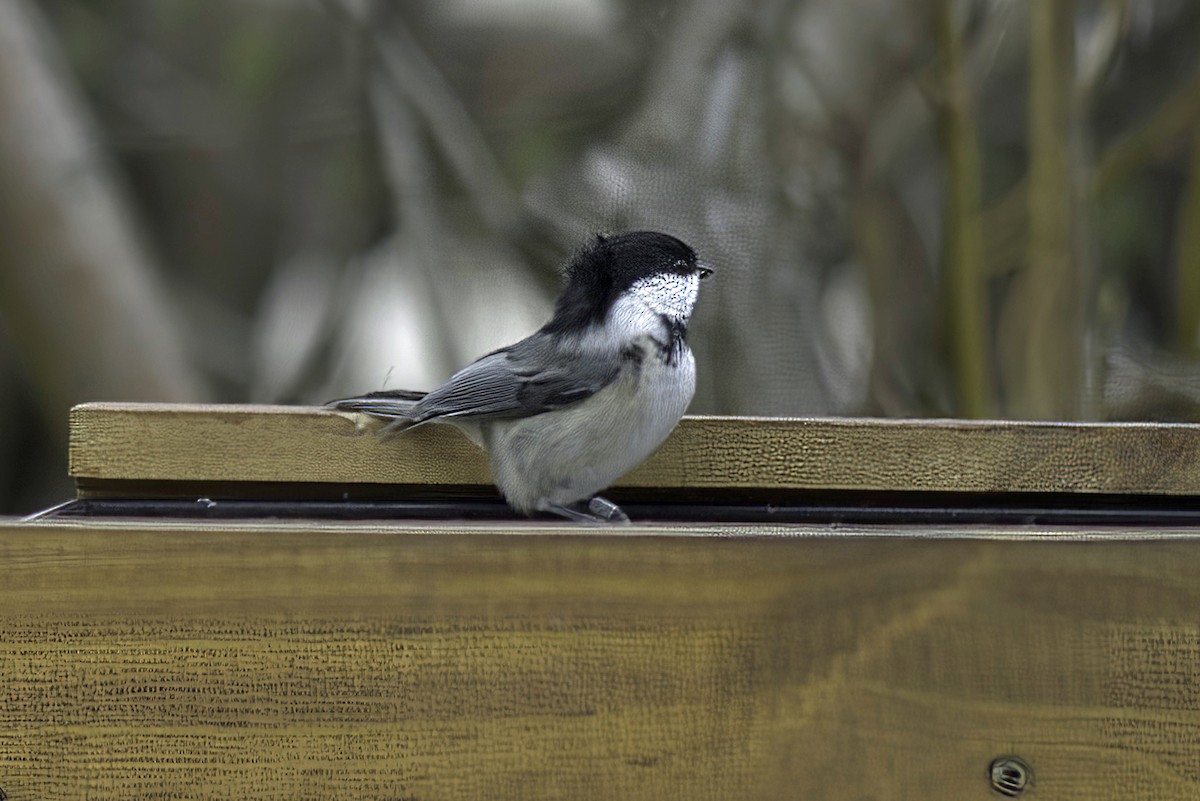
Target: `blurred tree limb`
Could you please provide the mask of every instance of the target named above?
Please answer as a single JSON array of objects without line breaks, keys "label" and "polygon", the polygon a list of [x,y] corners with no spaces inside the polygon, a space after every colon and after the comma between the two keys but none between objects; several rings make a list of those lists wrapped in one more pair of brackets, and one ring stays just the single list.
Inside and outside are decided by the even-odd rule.
[{"label": "blurred tree limb", "polygon": [[1028,259],[1025,269],[1018,273],[1004,303],[1001,352],[1009,414],[1032,419],[1075,419],[1080,412],[1084,377],[1083,285],[1074,241],[1076,211],[1074,127],[1076,118],[1074,54],[1074,0],[1030,4],[1029,101],[1029,189],[1030,227]]},{"label": "blurred tree limb", "polygon": [[169,299],[162,288],[122,195],[97,144],[97,135],[35,5],[22,0],[0,3],[0,156],[0,282],[0,311],[42,395],[49,420],[59,428],[71,403],[102,399],[204,400],[204,384],[191,368]]},{"label": "blurred tree limb", "polygon": [[[420,275],[426,286],[426,294],[432,317],[438,321],[438,332],[454,331],[453,311],[444,301],[444,293],[438,291],[437,281],[428,281],[429,271],[437,270],[447,247],[448,232],[439,215],[436,189],[427,148],[414,113],[383,76],[377,74],[370,84],[371,105],[377,124],[385,170],[396,207],[396,228],[416,254],[418,263],[425,266]],[[443,338],[434,337],[441,345],[440,358],[444,363],[454,365],[459,355],[452,353]]]},{"label": "blurred tree limb", "polygon": [[[379,134],[385,139],[396,137],[380,126],[379,102],[403,105],[411,110],[412,123],[406,130],[413,135],[428,134],[431,146],[426,149],[429,154],[440,153],[483,224],[487,235],[516,248],[535,262],[556,264],[575,242],[555,218],[540,215],[527,204],[505,173],[480,128],[456,90],[425,50],[424,45],[407,24],[400,6],[374,0],[322,0],[327,11],[347,22],[364,44],[376,74],[370,93]],[[558,275],[545,270],[535,274],[550,287],[557,288]],[[381,100],[380,92],[392,92],[395,100]],[[429,215],[422,212],[420,216],[428,222]],[[399,186],[392,181],[393,191]]]},{"label": "blurred tree limb", "polygon": [[1176,347],[1182,351],[1194,353],[1200,345],[1200,185],[1200,68],[1196,68],[1185,82],[1168,96],[1150,117],[1107,149],[1093,175],[1092,190],[1098,194],[1113,191],[1127,182],[1131,175],[1187,146],[1190,141],[1186,182],[1177,218],[1177,239],[1175,245],[1174,339]]},{"label": "blurred tree limb", "polygon": [[890,184],[865,169],[855,202],[855,239],[868,279],[867,284],[874,313],[872,360],[865,414],[892,417],[914,417],[951,414],[949,378],[942,361],[928,358],[928,354],[935,352],[943,334],[936,327],[939,306],[932,273],[920,237],[906,209]]},{"label": "blurred tree limb", "polygon": [[474,120],[452,87],[396,12],[386,4],[356,0],[325,0],[325,6],[332,12],[352,21],[376,58],[380,73],[389,88],[408,103],[420,117],[475,205],[484,222],[495,231],[509,235],[519,227],[522,207],[518,197],[509,184]]},{"label": "blurred tree limb", "polygon": [[1130,0],[1107,0],[1100,9],[1091,35],[1079,43],[1079,56],[1077,62],[1078,79],[1077,83],[1080,108],[1087,108],[1092,104],[1105,80],[1119,51],[1119,46],[1129,27],[1130,15]]},{"label": "blurred tree limb", "polygon": [[1184,353],[1194,353],[1200,349],[1200,124],[1193,129],[1193,138],[1186,187],[1179,212],[1176,254],[1176,345]]},{"label": "blurred tree limb", "polygon": [[984,251],[984,233],[981,206],[982,185],[979,137],[975,119],[963,37],[955,12],[959,5],[955,0],[941,0],[935,11],[935,36],[939,59],[939,90],[936,94],[937,122],[945,160],[944,226],[942,266],[948,335],[959,416],[978,418],[991,414],[987,371],[989,352],[987,341],[987,314],[983,281],[987,272]]},{"label": "blurred tree limb", "polygon": [[373,26],[368,32],[377,54],[383,73],[396,91],[408,100],[421,116],[463,185],[468,191],[482,217],[492,229],[501,232],[510,232],[517,227],[521,206],[474,121],[449,85],[403,22],[395,14],[391,14],[386,26]]},{"label": "blurred tree limb", "polygon": [[762,4],[761,0],[692,0],[677,5],[671,36],[664,43],[649,67],[643,100],[632,117],[624,138],[640,147],[657,146],[668,153],[695,135],[696,110],[705,104],[718,54],[729,46],[732,33],[748,19],[753,9]]},{"label": "blurred tree limb", "polygon": [[1130,174],[1185,146],[1188,133],[1200,123],[1200,69],[1196,69],[1191,76],[1168,97],[1149,119],[1122,137],[1105,151],[1093,175],[1092,188],[1095,193],[1103,193],[1123,183]]}]

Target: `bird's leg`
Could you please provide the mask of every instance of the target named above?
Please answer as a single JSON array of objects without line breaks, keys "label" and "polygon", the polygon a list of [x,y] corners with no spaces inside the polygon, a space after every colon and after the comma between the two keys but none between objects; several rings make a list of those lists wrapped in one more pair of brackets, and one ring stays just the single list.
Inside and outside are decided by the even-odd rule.
[{"label": "bird's leg", "polygon": [[545,499],[540,499],[536,508],[540,511],[551,513],[575,522],[589,524],[600,524],[604,522],[601,518],[575,508],[555,503]]},{"label": "bird's leg", "polygon": [[602,498],[597,497],[590,500],[587,504],[588,512],[576,507],[584,505],[580,502],[569,506],[552,502],[547,499],[541,499],[538,503],[536,508],[540,511],[551,513],[576,522],[594,525],[628,523],[629,519],[616,505]]}]

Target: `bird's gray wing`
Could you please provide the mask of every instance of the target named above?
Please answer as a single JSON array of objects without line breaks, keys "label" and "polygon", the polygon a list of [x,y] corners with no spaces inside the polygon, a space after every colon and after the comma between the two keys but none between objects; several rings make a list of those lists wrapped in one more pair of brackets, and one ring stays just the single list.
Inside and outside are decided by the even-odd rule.
[{"label": "bird's gray wing", "polygon": [[489,354],[455,374],[444,384],[427,395],[413,409],[413,421],[418,423],[437,418],[460,417],[492,418],[529,416],[562,407],[585,399],[611,383],[619,373],[620,361],[583,353],[571,344],[545,337],[532,337],[512,346]]}]

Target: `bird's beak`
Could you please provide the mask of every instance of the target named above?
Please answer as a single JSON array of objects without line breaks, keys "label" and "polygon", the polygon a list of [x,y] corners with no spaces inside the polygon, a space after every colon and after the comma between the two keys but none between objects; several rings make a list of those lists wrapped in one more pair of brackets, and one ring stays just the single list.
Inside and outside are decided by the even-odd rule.
[{"label": "bird's beak", "polygon": [[699,276],[702,280],[707,278],[713,274],[713,270],[706,266],[702,265],[698,265],[697,269],[699,273]]}]

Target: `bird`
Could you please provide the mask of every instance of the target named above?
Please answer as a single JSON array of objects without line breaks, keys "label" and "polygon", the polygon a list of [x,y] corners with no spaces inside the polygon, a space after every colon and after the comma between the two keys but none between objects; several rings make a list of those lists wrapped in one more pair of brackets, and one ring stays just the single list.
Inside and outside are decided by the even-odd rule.
[{"label": "bird", "polygon": [[597,495],[655,451],[677,425],[693,398],[696,379],[695,359],[687,341],[689,323],[702,281],[713,273],[686,243],[672,235],[653,231],[633,231],[594,237],[574,254],[565,267],[565,286],[556,302],[551,320],[525,339],[487,354],[457,372],[433,391],[384,390],[328,402],[327,407],[338,411],[363,413],[388,422],[379,433],[386,438],[425,424],[452,424],[488,453],[493,481],[508,504],[521,514],[548,513],[584,524],[629,523],[629,517],[614,503]]}]

